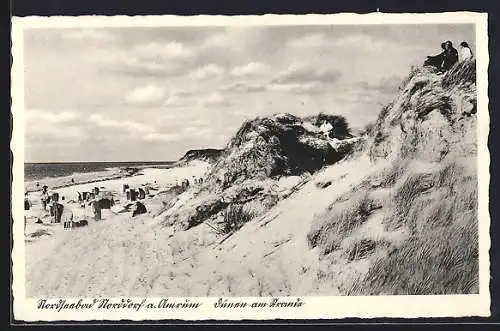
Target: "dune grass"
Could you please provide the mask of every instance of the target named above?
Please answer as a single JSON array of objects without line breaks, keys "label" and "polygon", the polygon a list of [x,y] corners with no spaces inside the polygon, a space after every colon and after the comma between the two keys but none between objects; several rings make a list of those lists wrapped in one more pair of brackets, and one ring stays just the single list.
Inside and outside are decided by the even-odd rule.
[{"label": "dune grass", "polygon": [[[370,267],[359,274],[357,278],[348,280],[340,286],[342,294],[351,295],[382,295],[447,294],[478,293],[478,245],[477,222],[477,178],[472,169],[457,161],[450,161],[437,168],[425,168],[418,172],[412,172],[405,162],[396,162],[382,174],[382,185],[373,186],[367,182],[348,193],[345,199],[339,199],[324,213],[316,216],[307,238],[310,247],[320,247],[320,255],[324,256],[339,249],[346,263],[352,263],[357,260],[371,258]],[[355,230],[368,220],[374,208],[370,193],[381,188],[384,190],[389,189],[391,198],[382,207],[384,231],[388,234],[401,228],[409,230],[402,241],[390,241],[391,236],[383,238],[357,237],[349,238]],[[346,247],[342,244],[345,240],[353,242]],[[377,250],[377,255],[370,257]]]},{"label": "dune grass", "polygon": [[453,162],[430,174],[418,174],[407,177],[397,189],[394,198],[393,215],[387,218],[386,222],[410,228],[412,236],[400,246],[389,252],[389,256],[376,261],[362,280],[355,283],[349,294],[377,295],[382,294],[449,294],[478,293],[478,245],[477,222],[477,178],[471,175],[459,164]]},{"label": "dune grass", "polygon": [[446,74],[443,78],[442,82],[442,86],[446,88],[453,85],[457,85],[469,83],[476,83],[476,61],[474,60],[465,61],[459,62],[452,67]]},{"label": "dune grass", "polygon": [[424,192],[428,191],[433,185],[432,178],[433,180],[432,174],[424,173],[419,173],[417,174],[412,174],[403,179],[402,184],[396,188],[396,191],[393,197],[393,201],[396,207],[396,215],[400,218],[406,218],[411,207],[415,200]]},{"label": "dune grass", "polygon": [[355,229],[364,223],[368,218],[371,212],[371,206],[372,202],[365,194],[361,193],[351,197],[347,200],[334,203],[325,213],[316,215],[311,228],[307,236],[308,243],[310,248],[320,247],[320,254],[325,255],[337,249],[340,245],[341,241]]},{"label": "dune grass", "polygon": [[232,233],[236,231],[253,218],[255,214],[251,209],[247,208],[242,204],[232,204],[225,210],[223,219],[222,224],[219,225],[218,230],[218,234],[227,234]]},{"label": "dune grass", "polygon": [[478,293],[478,245],[477,225],[472,222],[465,225],[454,225],[426,231],[419,236],[413,236],[400,247],[392,252],[388,257],[378,260],[370,269],[362,281],[356,282],[348,295],[407,295],[452,294],[467,294]]}]

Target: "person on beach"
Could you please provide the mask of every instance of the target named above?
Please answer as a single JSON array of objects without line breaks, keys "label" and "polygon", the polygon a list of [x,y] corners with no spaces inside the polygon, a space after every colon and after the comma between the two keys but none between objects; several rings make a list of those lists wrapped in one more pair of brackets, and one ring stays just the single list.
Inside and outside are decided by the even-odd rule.
[{"label": "person on beach", "polygon": [[57,206],[59,199],[59,193],[55,192],[51,192],[50,194],[49,192],[49,198],[48,203],[47,205],[49,206],[50,216],[55,216],[55,209]]},{"label": "person on beach", "polygon": [[63,207],[61,218],[62,221],[64,226],[64,229],[70,229],[72,228],[73,216],[73,212],[67,203],[65,203],[65,199],[63,196],[61,199],[61,204]]},{"label": "person on beach", "polygon": [[473,58],[473,55],[471,50],[467,42],[463,41],[460,45],[460,53],[461,61],[464,61],[469,60]]},{"label": "person on beach", "polygon": [[28,194],[30,193],[26,192],[25,192],[24,209],[25,210],[30,210],[31,206],[31,201],[29,200],[29,196]]},{"label": "person on beach", "polygon": [[49,201],[48,186],[44,185],[42,188],[41,198],[40,196],[42,210],[45,211],[47,210],[47,205]]},{"label": "person on beach", "polygon": [[96,186],[94,189],[94,194],[95,194],[90,204],[91,204],[94,216],[94,220],[97,221],[101,220],[101,210],[100,201],[99,190]]},{"label": "person on beach", "polygon": [[143,214],[147,212],[146,207],[141,202],[137,201],[134,205],[132,209],[132,217],[134,217],[138,215]]},{"label": "person on beach", "polygon": [[94,199],[92,202],[92,206],[94,215],[94,220],[96,221],[100,221],[102,217],[100,205],[100,203],[98,199]]},{"label": "person on beach", "polygon": [[138,190],[138,199],[140,199],[141,200],[146,198],[146,194],[143,188],[141,187],[139,187]]},{"label": "person on beach", "polygon": [[64,205],[60,203],[59,202],[58,196],[57,194],[53,194],[52,211],[53,209],[53,223],[60,223],[61,221],[62,215],[64,211]]}]

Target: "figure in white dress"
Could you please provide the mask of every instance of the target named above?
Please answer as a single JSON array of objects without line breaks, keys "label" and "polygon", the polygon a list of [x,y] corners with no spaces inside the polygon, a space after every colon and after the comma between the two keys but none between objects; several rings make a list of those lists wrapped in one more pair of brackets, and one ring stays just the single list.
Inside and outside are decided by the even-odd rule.
[{"label": "figure in white dress", "polygon": [[469,60],[473,58],[473,55],[471,50],[467,42],[466,43],[465,41],[460,44],[460,53],[461,61]]}]

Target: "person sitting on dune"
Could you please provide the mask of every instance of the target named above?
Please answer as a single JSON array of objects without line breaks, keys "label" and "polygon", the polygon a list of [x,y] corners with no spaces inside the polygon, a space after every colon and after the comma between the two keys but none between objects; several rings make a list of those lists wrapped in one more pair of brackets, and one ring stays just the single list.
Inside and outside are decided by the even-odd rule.
[{"label": "person sitting on dune", "polygon": [[450,41],[446,41],[445,46],[445,53],[442,68],[443,71],[447,71],[450,69],[458,62],[459,58],[458,52],[453,46],[452,42]]},{"label": "person sitting on dune", "polygon": [[469,60],[473,58],[473,55],[471,50],[467,42],[466,43],[465,41],[460,44],[460,53],[461,61],[464,61]]},{"label": "person sitting on dune", "polygon": [[441,43],[442,52],[440,54],[433,56],[427,56],[427,58],[425,62],[424,61],[424,66],[430,66],[442,71],[442,67],[446,50],[446,43],[442,42],[444,43]]}]

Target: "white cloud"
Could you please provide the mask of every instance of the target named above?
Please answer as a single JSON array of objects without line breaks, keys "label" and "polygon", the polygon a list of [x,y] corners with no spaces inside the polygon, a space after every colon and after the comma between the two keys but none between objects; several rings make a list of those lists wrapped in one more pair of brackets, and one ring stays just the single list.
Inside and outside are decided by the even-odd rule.
[{"label": "white cloud", "polygon": [[307,64],[303,63],[294,63],[286,69],[278,73],[271,82],[277,84],[299,83],[308,82],[328,82],[330,83],[338,81],[340,79],[341,75],[340,71],[330,68],[314,68]]},{"label": "white cloud", "polygon": [[[381,51],[388,52],[396,51],[401,49],[401,45],[396,43],[386,38],[380,37],[376,37],[363,33],[351,34],[338,38],[331,38],[322,33],[314,33],[312,34],[306,35],[290,41],[288,43],[289,46],[296,49],[301,49],[308,50],[316,48],[327,48],[331,49],[340,48],[350,48],[365,49],[368,51],[374,51],[378,52]],[[415,45],[405,45],[404,48],[413,47]]]},{"label": "white cloud", "polygon": [[314,33],[291,40],[288,43],[288,45],[294,48],[300,48],[307,49],[321,47],[328,43],[327,42],[325,35],[322,33]]},{"label": "white cloud", "polygon": [[224,33],[214,33],[216,34],[212,34],[207,38],[206,38],[200,46],[201,49],[207,49],[212,48],[225,47],[229,45],[230,43],[230,39],[228,38],[228,34]]},{"label": "white cloud", "polygon": [[135,46],[132,52],[143,58],[156,58],[160,60],[170,60],[181,59],[181,60],[192,57],[195,53],[192,49],[188,48],[181,43],[174,41],[165,43],[155,42],[151,42],[146,44],[142,44]]},{"label": "white cloud", "polygon": [[391,76],[387,76],[380,78],[378,82],[368,83],[370,82],[358,82],[357,85],[365,90],[370,90],[375,91],[379,93],[392,94],[396,93],[403,80],[402,76],[393,75]]},{"label": "white cloud", "polygon": [[104,128],[112,128],[116,129],[125,130],[129,134],[135,137],[139,136],[142,141],[151,142],[171,142],[178,141],[182,138],[178,134],[172,133],[166,133],[160,132],[155,128],[151,126],[144,124],[136,122],[130,121],[121,121],[103,118],[100,114],[94,114],[89,117],[89,121],[98,126]]},{"label": "white cloud", "polygon": [[60,145],[64,142],[60,140],[71,138],[72,143],[79,140],[84,136],[83,130],[80,126],[79,128],[77,120],[81,117],[76,113],[67,111],[59,113],[44,111],[36,109],[32,109],[25,112],[25,134],[28,141],[43,141],[48,142],[48,140],[56,139]]},{"label": "white cloud", "polygon": [[201,43],[199,48],[202,50],[215,49],[223,49],[227,51],[235,52],[244,50],[246,45],[250,45],[254,41],[260,37],[261,28],[256,26],[247,27],[245,26],[233,26],[224,29],[223,31],[212,34]]},{"label": "white cloud", "polygon": [[210,124],[210,122],[206,119],[196,118],[198,119],[196,119],[190,123],[191,125],[198,126],[202,126]]},{"label": "white cloud", "polygon": [[177,91],[172,93],[172,95],[180,97],[189,97],[193,95],[193,92],[192,91],[180,90],[182,91]]},{"label": "white cloud", "polygon": [[250,83],[246,82],[235,82],[221,88],[220,90],[226,92],[233,92],[231,91],[240,92],[245,92],[252,93],[263,92],[267,91],[267,87],[263,85]]},{"label": "white cloud", "polygon": [[191,91],[187,90],[179,90],[181,91],[176,91],[170,94],[168,98],[165,101],[163,105],[165,107],[184,107],[190,104],[191,102],[191,97],[195,94]]},{"label": "white cloud", "polygon": [[309,83],[291,84],[273,84],[269,85],[269,89],[279,91],[283,91],[288,93],[299,94],[315,94],[327,92],[325,88],[322,83],[316,82],[307,82]]},{"label": "white cloud", "polygon": [[246,65],[234,67],[231,71],[231,75],[238,77],[247,76],[253,76],[260,75],[264,74],[268,72],[270,68],[265,64],[258,62],[251,62],[247,64]]},{"label": "white cloud", "polygon": [[210,64],[196,69],[189,74],[190,78],[195,80],[216,79],[221,77],[224,73],[224,69],[219,66],[215,64]]},{"label": "white cloud", "polygon": [[218,134],[213,137],[214,140],[218,141],[225,142],[229,140],[229,135]]},{"label": "white cloud", "polygon": [[157,142],[169,142],[178,141],[180,137],[178,135],[174,134],[168,134],[155,132],[151,132],[141,137],[144,141]]},{"label": "white cloud", "polygon": [[164,103],[163,106],[166,107],[184,107],[188,105],[188,104],[185,99],[176,95],[170,95]]},{"label": "white cloud", "polygon": [[136,105],[156,105],[162,102],[165,96],[165,92],[163,88],[157,86],[151,85],[146,86],[137,88],[133,90],[127,95],[125,99],[128,103]]},{"label": "white cloud", "polygon": [[58,125],[44,125],[40,123],[35,124],[37,125],[29,125],[26,129],[26,137],[30,140],[42,140],[46,141],[47,139],[54,138],[58,139],[65,138],[81,138],[84,136],[82,128],[78,127],[74,125],[66,125],[62,126]]},{"label": "white cloud", "polygon": [[92,41],[105,42],[109,42],[115,39],[113,35],[107,31],[102,29],[86,28],[84,29],[67,29],[69,30],[61,35],[65,39],[79,41]]},{"label": "white cloud", "polygon": [[231,105],[232,105],[232,103],[221,95],[222,94],[217,93],[213,93],[207,97],[203,102],[203,105],[210,108],[215,107],[227,107]]},{"label": "white cloud", "polygon": [[365,48],[369,50],[376,51],[384,51],[388,52],[392,51],[396,47],[400,48],[400,45],[397,45],[390,41],[382,38],[375,38],[371,36],[363,34],[358,34],[356,35],[352,35],[337,39],[331,42],[331,45],[335,46],[344,47],[352,47]]},{"label": "white cloud", "polygon": [[163,62],[138,56],[131,53],[115,51],[113,52],[100,50],[91,55],[88,59],[91,63],[101,65],[103,69],[120,73],[132,76],[159,76],[164,77],[179,70],[179,64],[172,61],[167,61]]},{"label": "white cloud", "polygon": [[67,122],[72,121],[78,118],[78,114],[72,112],[64,111],[66,112],[56,113],[50,112],[34,109],[25,111],[25,118],[27,121],[31,121],[51,123]]},{"label": "white cloud", "polygon": [[199,128],[201,127],[191,126],[193,127],[188,127],[184,128],[183,133],[188,136],[195,137],[203,137],[210,138],[213,132],[211,128],[209,127]]},{"label": "white cloud", "polygon": [[159,61],[159,59],[151,59],[135,54],[131,51],[106,50],[101,49],[97,50],[93,50],[86,55],[85,60],[89,62],[93,65],[97,65],[104,70],[132,76],[157,76],[164,77],[168,74],[175,72],[179,70],[179,65],[174,61]]},{"label": "white cloud", "polygon": [[169,74],[178,73],[182,71],[192,58],[196,56],[195,50],[187,47],[183,44],[178,42],[173,41],[166,43],[153,42],[137,44],[130,49],[114,49],[112,50],[100,49],[89,51],[85,59],[91,63],[99,65],[105,70],[113,71],[132,76],[158,76],[163,77]]},{"label": "white cloud", "polygon": [[122,129],[123,130],[132,131],[132,133],[151,133],[156,131],[153,127],[140,123],[131,121],[121,121],[109,119],[105,119],[102,115],[98,114],[93,114],[88,118],[89,122],[90,122],[99,127],[108,128]]}]

